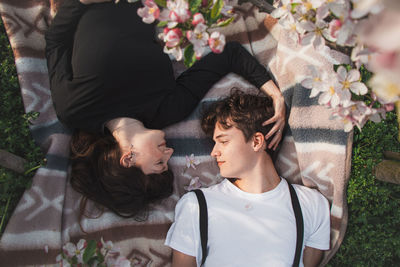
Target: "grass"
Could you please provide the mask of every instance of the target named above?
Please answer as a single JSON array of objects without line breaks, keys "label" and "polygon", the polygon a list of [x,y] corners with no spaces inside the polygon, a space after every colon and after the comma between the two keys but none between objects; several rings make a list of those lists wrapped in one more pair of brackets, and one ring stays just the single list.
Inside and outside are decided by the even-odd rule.
[{"label": "grass", "polygon": [[[373,167],[382,160],[382,154],[384,150],[400,151],[400,145],[397,139],[398,130],[394,113],[389,113],[387,119],[381,124],[367,123],[362,132],[355,130],[352,160],[352,169],[348,189],[349,217],[347,233],[341,247],[338,252],[330,262],[328,266],[398,266],[400,259],[400,186],[379,181],[375,179],[372,173]],[[32,139],[28,127],[31,114],[24,114],[13,56],[1,20],[0,22],[0,104],[0,148],[26,158],[29,163],[25,168],[28,170],[42,163],[43,155]],[[22,176],[0,167],[0,211],[1,223],[0,228],[2,234],[6,224],[18,202],[24,190],[29,187],[34,172]]]},{"label": "grass", "polygon": [[[20,92],[14,60],[9,42],[6,35],[2,21],[0,21],[0,104],[0,149],[2,149],[27,159],[28,163],[24,169],[28,170],[40,164],[44,157],[39,148],[32,139],[29,129],[29,121],[32,117],[32,114],[25,114]],[[0,231],[3,233],[5,226],[23,193],[25,189],[30,186],[34,171],[25,175],[17,174],[16,173],[0,167]]]}]

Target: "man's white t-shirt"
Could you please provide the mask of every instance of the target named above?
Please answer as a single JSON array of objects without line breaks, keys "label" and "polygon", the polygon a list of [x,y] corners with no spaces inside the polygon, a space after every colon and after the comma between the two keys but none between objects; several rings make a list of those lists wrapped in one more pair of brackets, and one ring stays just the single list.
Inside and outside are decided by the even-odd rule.
[{"label": "man's white t-shirt", "polygon": [[[278,186],[272,190],[261,194],[246,193],[226,179],[220,183],[202,190],[206,198],[208,211],[208,254],[204,266],[292,266],[296,247],[296,222],[292,206],[289,189],[286,180],[282,179]],[[171,226],[168,232],[165,244],[170,247],[185,254],[196,257],[197,265],[200,266],[202,255],[199,227],[199,205],[195,193],[187,193],[178,202],[175,211],[175,221]],[[304,237],[303,250],[305,246],[323,250],[329,249],[330,242],[330,214],[328,201],[318,191],[299,185],[293,185],[298,196],[302,211],[304,223]],[[299,265],[303,266],[302,256]]]}]

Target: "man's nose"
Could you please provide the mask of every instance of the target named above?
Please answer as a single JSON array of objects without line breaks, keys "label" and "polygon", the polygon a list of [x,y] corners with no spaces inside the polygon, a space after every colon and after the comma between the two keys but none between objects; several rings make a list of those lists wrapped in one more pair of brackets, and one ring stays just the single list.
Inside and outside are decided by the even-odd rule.
[{"label": "man's nose", "polygon": [[216,149],[216,146],[214,146],[212,151],[211,152],[211,156],[216,158],[216,157],[220,156],[220,151]]}]

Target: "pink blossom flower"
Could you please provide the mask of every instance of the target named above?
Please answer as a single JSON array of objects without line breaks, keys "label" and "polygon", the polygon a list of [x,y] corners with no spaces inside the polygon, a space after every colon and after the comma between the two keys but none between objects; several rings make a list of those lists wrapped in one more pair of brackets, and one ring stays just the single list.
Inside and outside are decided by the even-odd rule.
[{"label": "pink blossom flower", "polygon": [[190,191],[196,189],[203,187],[202,186],[201,182],[199,181],[199,177],[195,177],[193,178],[192,178],[188,186],[184,186],[184,188],[186,191]]},{"label": "pink blossom flower", "polygon": [[346,19],[342,24],[337,34],[337,38],[336,42],[338,45],[345,46],[354,46],[355,44],[355,34],[354,36],[355,30],[355,25],[352,19]]},{"label": "pink blossom flower", "polygon": [[329,24],[328,31],[329,29],[329,35],[330,39],[328,40],[334,41],[332,42],[336,41],[340,28],[341,30],[342,24],[341,20],[337,19],[333,19]]},{"label": "pink blossom flower", "polygon": [[191,168],[196,169],[196,167],[195,166],[200,164],[200,160],[195,158],[194,154],[189,155],[191,156],[186,156],[186,167],[188,168],[193,167]]},{"label": "pink blossom flower", "polygon": [[198,59],[200,59],[204,51],[207,44],[209,38],[209,34],[206,32],[207,26],[202,23],[199,23],[194,29],[193,31],[187,31],[187,38],[193,45],[197,60]]},{"label": "pink blossom flower", "polygon": [[178,45],[182,36],[182,32],[181,29],[178,28],[170,29],[166,27],[165,29],[164,27],[164,34],[163,32],[164,42],[165,42],[167,47],[170,48],[174,47]]},{"label": "pink blossom flower", "polygon": [[219,32],[216,31],[211,34],[209,40],[208,38],[208,43],[211,49],[214,53],[221,53],[223,50],[226,42],[225,41],[225,36]]},{"label": "pink blossom flower", "polygon": [[78,260],[79,263],[83,263],[82,256],[83,258],[83,254],[87,245],[87,244],[86,240],[82,239],[80,239],[77,245],[74,244],[70,242],[66,243],[63,247],[63,250],[65,254],[69,257],[73,257],[76,256]]},{"label": "pink blossom flower", "polygon": [[360,73],[357,69],[353,69],[348,72],[347,71],[343,66],[340,66],[337,71],[339,81],[342,85],[342,89],[346,89],[350,90],[355,94],[360,95],[364,95],[368,92],[368,88],[364,85],[366,84],[360,82]]},{"label": "pink blossom flower", "polygon": [[202,25],[205,21],[205,20],[202,14],[200,13],[195,13],[193,16],[192,24],[195,25],[200,24],[198,23],[202,23]]},{"label": "pink blossom flower", "polygon": [[176,24],[185,22],[186,21],[191,17],[191,14],[189,10],[189,6],[188,1],[184,0],[167,0],[167,7],[170,11],[169,15],[169,19]]},{"label": "pink blossom flower", "polygon": [[142,0],[144,7],[137,10],[137,14],[141,17],[144,23],[152,24],[160,15],[160,11],[156,3],[152,0]]}]

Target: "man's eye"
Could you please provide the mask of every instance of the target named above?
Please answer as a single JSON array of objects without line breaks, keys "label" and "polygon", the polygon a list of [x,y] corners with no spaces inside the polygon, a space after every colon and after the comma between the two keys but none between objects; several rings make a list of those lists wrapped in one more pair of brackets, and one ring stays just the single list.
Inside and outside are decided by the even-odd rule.
[{"label": "man's eye", "polygon": [[158,163],[157,161],[157,165],[162,165],[163,163],[163,161],[159,161]]}]

